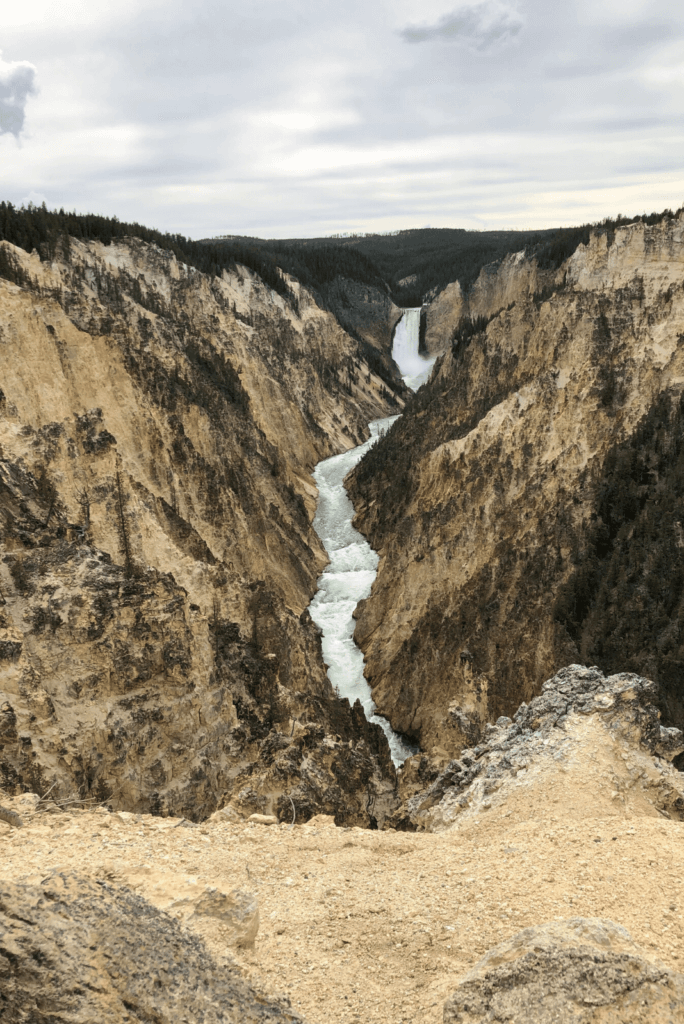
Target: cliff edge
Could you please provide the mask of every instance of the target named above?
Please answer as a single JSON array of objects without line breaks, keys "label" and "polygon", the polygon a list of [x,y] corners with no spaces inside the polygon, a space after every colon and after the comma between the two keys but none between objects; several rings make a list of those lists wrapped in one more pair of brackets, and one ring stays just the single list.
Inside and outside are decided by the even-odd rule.
[{"label": "cliff edge", "polygon": [[[412,825],[433,830],[449,829],[458,821],[498,811],[515,820],[544,817],[561,812],[567,819],[658,816],[684,821],[684,776],[670,764],[684,749],[684,736],[680,730],[661,726],[657,688],[653,682],[627,672],[606,677],[596,669],[574,665],[563,669],[543,685],[541,694],[519,708],[512,719],[501,717],[495,725],[486,725],[484,739],[473,749],[466,749],[441,772],[432,785],[408,798],[405,813]],[[404,788],[416,773],[408,766]]]}]

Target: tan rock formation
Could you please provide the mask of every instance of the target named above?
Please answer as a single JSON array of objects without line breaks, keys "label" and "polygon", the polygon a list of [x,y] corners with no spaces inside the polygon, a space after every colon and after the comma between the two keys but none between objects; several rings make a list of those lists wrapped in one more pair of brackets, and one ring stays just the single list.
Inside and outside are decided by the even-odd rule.
[{"label": "tan rock formation", "polygon": [[459,281],[451,282],[432,299],[426,309],[426,347],[432,355],[442,354],[450,348],[453,334],[465,319],[489,318],[521,301],[538,296],[545,288],[551,290],[556,274],[550,271],[540,269],[535,259],[526,257],[524,251],[510,254],[500,261],[484,266],[469,292],[464,295]]},{"label": "tan rock formation", "polygon": [[[519,708],[513,719],[504,718],[486,728],[486,737],[474,748],[463,751],[459,759],[451,761],[430,786],[409,796],[405,807],[394,816],[397,823],[435,830],[451,829],[455,822],[474,818],[497,810],[517,820],[548,816],[561,808],[566,818],[660,816],[684,821],[684,777],[670,762],[684,750],[684,736],[680,730],[661,726],[657,687],[650,681],[628,673],[605,677],[597,670],[575,665],[564,669],[542,686],[542,694]],[[408,784],[415,786],[415,772]]]},{"label": "tan rock formation", "polygon": [[50,874],[37,885],[0,882],[0,1007],[3,1021],[9,1024],[38,1019],[45,1014],[66,1024],[119,1024],[123,1021],[154,1021],[160,1024],[173,1024],[184,1019],[204,1024],[302,1021],[285,1003],[267,1000],[247,983],[230,963],[214,961],[197,937],[182,931],[177,922],[134,893],[73,874]]},{"label": "tan rock formation", "polygon": [[224,894],[213,886],[201,887],[191,880],[175,884],[173,897],[165,904],[157,898],[157,904],[174,916],[191,921],[202,919],[210,919],[215,925],[222,941],[225,945],[249,949],[254,947],[260,923],[258,902],[254,894],[236,890]]},{"label": "tan rock formation", "polygon": [[476,741],[486,722],[513,713],[522,700],[529,701],[555,669],[581,658],[573,639],[554,617],[554,604],[594,516],[606,459],[616,445],[629,438],[659,395],[680,395],[684,381],[684,220],[681,216],[650,226],[636,224],[616,231],[613,239],[596,233],[557,271],[552,295],[531,266],[513,256],[479,287],[479,309],[497,314],[483,331],[451,349],[439,363],[431,383],[413,399],[404,415],[348,478],[360,528],[380,555],[380,567],[371,598],[359,609],[356,637],[367,657],[367,674],[378,708],[398,730],[418,739],[426,752],[442,760]]},{"label": "tan rock formation", "polygon": [[426,310],[426,325],[425,342],[427,350],[433,355],[442,354],[450,347],[452,335],[465,313],[466,305],[461,286],[457,280],[448,285],[432,299]]},{"label": "tan rock formation", "polygon": [[72,241],[69,253],[51,264],[2,242],[17,284],[0,279],[0,541],[0,776],[9,790],[44,792],[57,780],[53,797],[107,799],[116,807],[203,817],[233,798],[240,814],[275,812],[281,799],[289,816],[291,795],[302,817],[317,810],[364,820],[369,790],[392,791],[393,772],[380,731],[336,700],[325,674],[317,631],[305,612],[326,556],[311,526],[316,496],[310,473],[318,459],[355,444],[367,435],[366,421],[395,409],[384,384],[359,356],[359,345],[297,285],[298,313],[244,267],[214,279],[177,263],[172,255],[136,240],[107,245]]},{"label": "tan rock formation", "polygon": [[444,1007],[444,1024],[482,1024],[491,1020],[532,1021],[539,1024],[669,1024],[684,1017],[684,974],[669,970],[637,947],[626,930],[608,920],[575,918],[527,929],[490,951],[464,978]]},{"label": "tan rock formation", "polygon": [[20,816],[14,810],[0,806],[0,820],[4,821],[15,828],[22,827],[23,822]]}]

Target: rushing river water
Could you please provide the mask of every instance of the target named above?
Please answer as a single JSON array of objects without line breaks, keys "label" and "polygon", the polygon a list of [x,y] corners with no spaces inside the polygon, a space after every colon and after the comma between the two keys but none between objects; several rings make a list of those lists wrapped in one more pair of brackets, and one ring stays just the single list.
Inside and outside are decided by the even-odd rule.
[{"label": "rushing river water", "polygon": [[[319,492],[318,506],[313,525],[329,556],[330,563],[318,580],[318,590],[309,607],[311,617],[323,632],[322,647],[329,678],[340,697],[348,698],[352,704],[358,697],[368,719],[381,725],[387,736],[394,764],[399,765],[416,750],[393,731],[387,720],[377,715],[369,686],[363,674],[364,657],[353,639],[355,621],[352,614],[359,601],[369,596],[377,571],[378,557],[362,535],[351,526],[354,510],[343,484],[344,478],[380,436],[398,417],[394,416],[370,422],[371,437],[367,442],[351,450],[320,462],[313,473]],[[415,390],[428,378],[434,361],[418,354],[420,309],[408,309],[395,330],[392,354],[404,377],[405,384]]]}]

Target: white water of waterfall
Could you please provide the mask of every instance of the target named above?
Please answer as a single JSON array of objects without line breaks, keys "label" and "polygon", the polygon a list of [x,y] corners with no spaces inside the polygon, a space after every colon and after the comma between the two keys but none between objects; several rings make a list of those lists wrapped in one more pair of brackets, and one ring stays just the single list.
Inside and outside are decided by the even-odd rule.
[{"label": "white water of waterfall", "polygon": [[[364,658],[353,638],[355,623],[352,613],[360,600],[369,597],[377,573],[378,557],[362,535],[352,527],[354,510],[343,483],[345,477],[369,449],[398,417],[394,416],[370,422],[371,436],[367,442],[351,450],[320,462],[313,473],[319,492],[318,505],[313,525],[329,556],[330,563],[318,580],[318,589],[309,607],[311,618],[323,632],[322,649],[330,680],[338,695],[353,704],[358,697],[368,719],[381,725],[388,739],[393,762],[398,766],[416,750],[391,728],[386,719],[374,713],[376,708],[369,685],[363,674]],[[392,353],[408,387],[415,389],[428,378],[434,360],[425,359],[418,354],[420,310],[408,309],[396,328]]]},{"label": "white water of waterfall", "polygon": [[436,357],[425,357],[419,353],[419,340],[421,307],[407,309],[396,327],[393,342],[392,355],[402,374],[404,382],[411,390],[415,391],[429,379]]}]

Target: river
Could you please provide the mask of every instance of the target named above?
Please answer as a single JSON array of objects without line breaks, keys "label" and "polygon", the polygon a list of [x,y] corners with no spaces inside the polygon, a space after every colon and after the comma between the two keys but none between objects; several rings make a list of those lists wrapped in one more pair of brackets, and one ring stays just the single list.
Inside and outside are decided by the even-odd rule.
[{"label": "river", "polygon": [[[343,483],[345,477],[380,436],[398,417],[394,416],[373,421],[369,425],[371,436],[363,445],[318,463],[313,474],[319,492],[318,505],[313,525],[331,561],[318,580],[318,589],[309,607],[311,617],[323,632],[322,647],[329,678],[338,695],[353,704],[358,697],[368,720],[379,723],[387,736],[393,761],[398,766],[416,750],[392,729],[388,721],[375,713],[376,707],[363,672],[364,656],[353,640],[355,621],[352,614],[359,601],[369,596],[377,573],[378,557],[365,539],[352,525],[354,510]],[[392,353],[407,386],[415,390],[428,379],[434,360],[419,355],[420,308],[406,310],[395,331]]]}]

